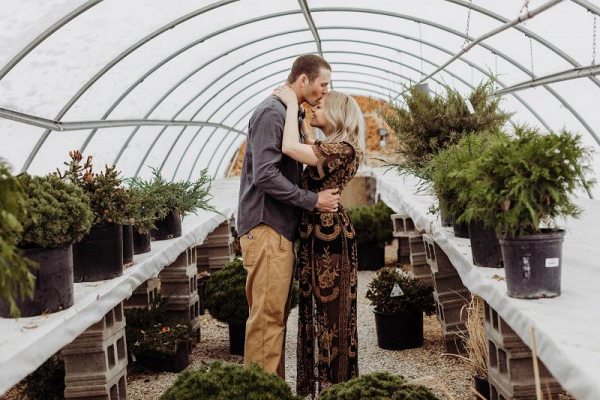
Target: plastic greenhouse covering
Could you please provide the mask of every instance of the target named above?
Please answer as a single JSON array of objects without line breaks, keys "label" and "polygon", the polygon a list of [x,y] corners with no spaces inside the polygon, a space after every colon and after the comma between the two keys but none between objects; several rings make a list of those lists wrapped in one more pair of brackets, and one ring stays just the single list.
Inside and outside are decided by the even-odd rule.
[{"label": "plastic greenhouse covering", "polygon": [[[253,107],[284,79],[293,59],[300,54],[320,51],[333,66],[333,89],[385,99],[396,97],[407,83],[416,82],[456,54],[465,43],[465,34],[472,40],[516,18],[524,8],[523,1],[349,1],[270,1],[266,2],[234,1],[205,2],[195,1],[4,1],[0,16],[0,109],[60,122],[124,121],[124,126],[62,131],[47,128],[0,117],[0,154],[17,170],[41,175],[62,164],[67,150],[78,148],[103,163],[116,163],[125,176],[150,174],[150,167],[159,167],[167,177],[185,180],[205,167],[217,178],[226,174],[227,165],[244,140],[247,122]],[[580,0],[560,2],[536,16],[481,42],[426,82],[433,91],[440,93],[445,83],[467,94],[473,86],[497,73],[499,89],[565,71],[598,73],[593,67],[593,26],[599,4]],[[564,128],[581,133],[588,145],[599,151],[600,121],[596,100],[600,90],[600,82],[593,74],[588,76],[540,85],[505,94],[503,108],[516,113],[511,121],[535,125],[546,131]],[[135,125],[138,120],[212,123],[207,125]],[[532,0],[528,6],[532,10],[545,2]],[[307,5],[308,19],[303,11],[302,4]],[[594,170],[600,172],[597,155]]]},{"label": "plastic greenhouse covering", "polygon": [[[205,1],[195,0],[0,0],[0,158],[8,162],[15,173],[45,174],[61,167],[71,149],[94,156],[95,165],[116,164],[122,175],[148,178],[155,167],[169,180],[194,180],[205,167],[214,178],[224,178],[246,138],[248,120],[254,108],[286,78],[294,58],[307,53],[321,54],[332,66],[332,90],[386,100],[397,99],[407,86],[425,80],[433,92],[442,94],[446,84],[466,95],[481,82],[497,75],[496,88],[503,95],[502,108],[514,113],[510,122],[528,124],[546,132],[564,129],[582,134],[584,144],[593,149],[593,176],[600,180],[600,73],[596,28],[600,13],[600,0],[403,0],[276,0],[262,1],[238,0]],[[493,32],[524,14],[542,7],[540,13],[499,32]],[[581,195],[600,199],[600,184]]]}]

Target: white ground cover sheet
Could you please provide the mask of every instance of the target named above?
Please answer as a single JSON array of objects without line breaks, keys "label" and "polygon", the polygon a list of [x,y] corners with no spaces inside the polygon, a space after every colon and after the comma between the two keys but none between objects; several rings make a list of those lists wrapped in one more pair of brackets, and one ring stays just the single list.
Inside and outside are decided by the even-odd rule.
[{"label": "white ground cover sheet", "polygon": [[505,320],[527,345],[531,347],[530,327],[534,328],[538,356],[564,388],[579,400],[600,400],[600,290],[598,286],[600,282],[600,202],[578,197],[576,201],[584,210],[584,214],[578,219],[568,219],[563,227],[567,229],[563,250],[562,281],[561,296],[549,299],[528,300],[509,298],[506,292],[506,282],[493,279],[493,275],[504,276],[504,270],[473,266],[469,239],[456,238],[451,228],[443,228],[436,216],[427,212],[435,200],[425,193],[416,194],[417,179],[398,177],[394,171],[384,173],[384,169],[376,169],[372,171],[377,180],[377,192],[381,199],[396,212],[406,213],[412,218],[418,229],[424,229],[433,234],[434,239],[444,251],[457,270],[464,284],[472,293],[481,297]]},{"label": "white ground cover sheet", "polygon": [[74,284],[75,294],[75,304],[67,310],[43,316],[14,319],[0,319],[0,396],[39,366],[52,355],[71,342],[118,304],[129,297],[136,288],[148,279],[157,276],[164,267],[174,261],[188,247],[201,244],[211,231],[227,219],[231,217],[237,208],[239,179],[214,181],[211,191],[213,198],[211,202],[221,214],[201,211],[197,215],[191,214],[183,220],[181,237],[169,240],[152,242],[152,250],[148,253],[134,256],[134,264],[125,270],[122,276],[105,281]]}]

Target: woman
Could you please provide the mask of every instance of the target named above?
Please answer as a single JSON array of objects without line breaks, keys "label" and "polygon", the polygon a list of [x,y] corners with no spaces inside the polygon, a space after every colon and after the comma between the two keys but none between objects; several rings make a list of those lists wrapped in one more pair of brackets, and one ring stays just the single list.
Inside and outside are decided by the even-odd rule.
[{"label": "woman", "polygon": [[[358,260],[354,229],[346,212],[341,205],[336,213],[303,212],[300,224],[300,250],[298,275],[300,290],[297,358],[297,395],[305,396],[310,393],[313,397],[324,388],[336,383],[346,381],[358,375],[357,308],[356,310]],[[359,137],[364,128],[364,122],[359,106],[353,98],[338,92],[330,92],[312,110],[311,126],[322,129],[327,138],[323,141],[312,144],[299,142],[297,97],[291,88],[282,85],[273,91],[287,106],[282,147],[283,154],[307,165],[301,176],[301,186],[305,189],[317,192],[325,189],[339,188],[340,194],[348,182],[354,177],[363,154],[359,145]]]}]

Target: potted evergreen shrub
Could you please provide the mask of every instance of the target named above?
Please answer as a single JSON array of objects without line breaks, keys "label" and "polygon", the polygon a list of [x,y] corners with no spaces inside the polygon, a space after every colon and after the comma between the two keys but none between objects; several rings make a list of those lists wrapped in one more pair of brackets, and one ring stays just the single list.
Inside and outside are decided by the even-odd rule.
[{"label": "potted evergreen shrub", "polygon": [[[244,351],[246,322],[249,316],[249,308],[245,289],[246,285],[247,273],[243,267],[243,263],[242,259],[238,258],[227,264],[220,270],[212,274],[206,284],[205,291],[206,305],[211,315],[216,319],[229,325],[230,353],[236,355],[243,355]],[[297,307],[298,301],[298,284],[293,285],[291,304],[291,308]]]},{"label": "potted evergreen shrub", "polygon": [[408,382],[403,376],[380,372],[376,372],[359,376],[348,381],[335,384],[323,390],[318,397],[322,400],[345,400],[368,399],[391,399],[430,400],[439,400],[429,389],[424,386]]},{"label": "potted evergreen shrub", "polygon": [[207,170],[202,170],[199,178],[194,182],[185,181],[175,182],[170,182],[164,179],[158,170],[153,169],[153,177],[150,181],[145,181],[137,177],[130,180],[130,186],[135,189],[148,191],[150,196],[155,199],[160,199],[161,203],[157,211],[157,219],[155,222],[156,228],[151,231],[152,239],[161,240],[169,239],[181,236],[181,222],[184,217],[191,213],[196,213],[198,209],[209,211],[217,211],[214,207],[209,204],[210,197],[211,179]]},{"label": "potted evergreen shrub", "polygon": [[133,241],[133,254],[142,254],[151,251],[151,230],[156,228],[155,223],[161,210],[162,204],[162,200],[158,194],[146,188],[135,185],[131,187],[131,179],[128,180],[130,186],[127,191],[130,191],[131,201],[127,213],[128,224],[131,225],[131,234]]},{"label": "potted evergreen shrub", "polygon": [[[494,80],[480,83],[468,97],[468,101],[456,90],[447,85],[445,96],[432,95],[415,86],[409,88],[403,95],[403,102],[394,104],[381,113],[383,118],[397,136],[398,144],[394,150],[398,157],[398,163],[391,165],[402,175],[412,175],[422,180],[424,185],[431,181],[431,171],[428,167],[429,160],[440,151],[455,144],[464,136],[474,132],[491,131],[497,130],[507,122],[511,115],[500,109],[501,97],[491,95],[494,90]],[[445,215],[444,208],[440,207],[442,214],[442,223],[449,227],[457,216]],[[472,110],[468,109],[471,104]]]},{"label": "potted evergreen shrub", "polygon": [[577,189],[590,187],[594,182],[585,178],[585,174],[589,171],[590,151],[583,146],[579,135],[574,135],[566,131],[542,135],[535,129],[518,126],[515,130],[515,139],[507,142],[494,144],[475,162],[468,165],[460,174],[473,183],[470,200],[463,217],[467,222],[475,218],[495,228],[500,240],[509,296],[520,298],[554,297],[560,295],[562,256],[562,244],[565,231],[556,225],[557,217],[578,217],[582,210],[573,203],[571,196]]},{"label": "potted evergreen shrub", "polygon": [[427,315],[433,315],[436,309],[433,294],[433,287],[423,283],[418,279],[409,276],[398,268],[382,268],[370,283],[366,296],[374,307],[377,337],[379,348],[398,350],[420,347],[423,343],[423,312]]},{"label": "potted evergreen shrub", "polygon": [[168,317],[164,301],[159,297],[147,308],[134,308],[125,312],[127,322],[126,331],[127,348],[132,360],[155,371],[180,372],[189,365],[191,352],[195,334],[188,321],[178,321],[166,323]]},{"label": "potted evergreen shrub", "polygon": [[[433,157],[430,163],[433,190],[437,194],[440,206],[450,215],[460,217],[463,213],[471,196],[471,186],[472,182],[460,174],[468,163],[475,162],[484,150],[497,141],[508,141],[508,136],[501,131],[489,132],[485,131],[464,136],[456,145],[448,147],[440,151],[437,155]],[[474,235],[464,235],[461,229],[454,228],[457,237],[470,237],[473,261],[475,265],[486,267],[498,268],[502,266],[502,257],[499,242],[493,227],[487,227],[480,221],[474,219],[468,224],[468,231]],[[464,222],[459,225],[467,226]]]},{"label": "potted evergreen shrub", "polygon": [[228,364],[216,361],[208,366],[203,366],[199,369],[194,371],[187,370],[181,373],[173,385],[161,396],[161,400],[235,400],[249,398],[279,400],[300,400],[303,398],[293,395],[290,386],[281,378],[275,374],[265,372],[259,365],[252,363],[247,367],[240,365]]},{"label": "potted evergreen shrub", "polygon": [[352,222],[356,235],[359,270],[376,270],[384,266],[385,262],[385,245],[391,243],[393,239],[393,224],[391,217],[394,211],[381,201],[374,205],[366,205],[348,210],[349,217]]},{"label": "potted evergreen shrub", "polygon": [[[73,261],[72,244],[80,241],[91,228],[93,217],[89,204],[89,199],[82,189],[66,182],[55,176],[33,177],[27,174],[23,174],[18,177],[25,194],[25,205],[27,212],[22,220],[23,230],[19,237],[19,246],[23,251],[23,255],[38,265],[36,269],[31,271],[36,278],[33,298],[18,302],[22,317],[39,315],[46,312],[55,312],[71,307],[74,301],[73,284]],[[9,309],[3,309],[1,314],[6,315]]]},{"label": "potted evergreen shrub", "polygon": [[82,154],[78,151],[73,151],[69,153],[71,161],[64,164],[68,167],[63,174],[57,171],[59,177],[80,187],[90,197],[90,203],[94,217],[93,225],[88,235],[84,237],[82,241],[73,246],[74,276],[75,282],[107,280],[122,275],[123,269],[123,232],[122,225],[125,220],[126,210],[131,200],[130,195],[122,185],[122,180],[115,166],[109,167],[105,165],[105,171],[98,174],[93,173],[92,156],[88,156],[84,163]]},{"label": "potted evergreen shrub", "polygon": [[22,251],[17,247],[18,241],[18,236],[23,230],[22,222],[26,215],[25,194],[18,179],[12,175],[9,166],[0,159],[0,298],[6,305],[9,315],[13,317],[19,317],[18,300],[32,297],[35,283],[35,277],[29,269],[36,267],[35,263],[22,255]]}]

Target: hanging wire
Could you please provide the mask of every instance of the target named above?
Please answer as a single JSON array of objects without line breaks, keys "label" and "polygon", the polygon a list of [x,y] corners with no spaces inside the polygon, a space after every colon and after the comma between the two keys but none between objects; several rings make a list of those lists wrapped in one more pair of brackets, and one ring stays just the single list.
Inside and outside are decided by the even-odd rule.
[{"label": "hanging wire", "polygon": [[531,72],[532,80],[535,76],[534,69],[533,47],[533,42],[531,37],[526,35],[529,39],[530,54]]},{"label": "hanging wire", "polygon": [[596,60],[596,56],[597,36],[597,15],[593,13],[593,28],[592,49],[592,57],[591,68],[595,67]]},{"label": "hanging wire", "polygon": [[420,56],[421,72],[421,76],[425,75],[424,74],[423,71],[423,50],[422,35],[421,24],[419,21],[418,25],[419,29],[419,34],[420,52]]},{"label": "hanging wire", "polygon": [[461,47],[464,51],[464,48],[468,45],[469,41],[469,36],[470,22],[472,7],[472,0],[469,0],[469,4],[467,20],[465,36],[465,38],[464,42]]},{"label": "hanging wire", "polygon": [[525,0],[524,4],[523,5],[520,10],[519,15],[521,15],[525,9],[526,11],[527,9],[527,13],[529,13],[529,4],[530,0]]}]

